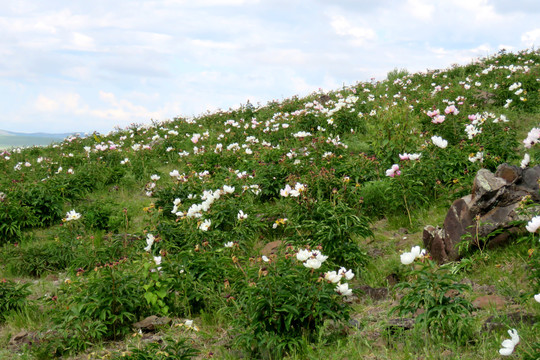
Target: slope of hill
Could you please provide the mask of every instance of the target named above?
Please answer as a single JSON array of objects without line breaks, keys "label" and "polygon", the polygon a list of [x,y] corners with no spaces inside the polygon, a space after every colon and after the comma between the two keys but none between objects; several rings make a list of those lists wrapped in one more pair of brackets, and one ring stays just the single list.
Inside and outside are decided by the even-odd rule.
[{"label": "slope of hill", "polygon": [[[422,246],[422,226],[440,224],[451,202],[469,192],[478,169],[493,170],[503,162],[524,166],[539,165],[540,115],[540,51],[529,50],[516,53],[500,53],[465,65],[423,73],[391,72],[385,81],[355,84],[341,89],[231,110],[131,127],[106,135],[71,137],[56,146],[0,152],[0,358],[19,359],[178,359],[182,358],[327,359],[495,359],[502,353],[515,353],[526,359],[536,359],[539,353],[540,250],[537,233],[525,231],[507,248],[483,249],[483,239],[475,239],[478,250],[462,248],[462,260],[441,267],[412,246]],[[483,305],[471,305],[477,299],[484,299]]]}]

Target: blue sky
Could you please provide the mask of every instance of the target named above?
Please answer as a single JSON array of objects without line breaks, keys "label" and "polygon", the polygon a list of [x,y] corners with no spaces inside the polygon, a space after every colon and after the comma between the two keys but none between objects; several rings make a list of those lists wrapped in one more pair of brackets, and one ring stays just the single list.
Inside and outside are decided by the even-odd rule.
[{"label": "blue sky", "polygon": [[183,116],[198,115],[210,110],[235,108],[249,100],[256,104],[310,93],[319,89],[331,90],[375,78],[381,81],[393,68],[405,68],[412,72],[470,63],[473,59],[496,53],[501,48],[516,51],[540,45],[540,1],[536,0],[286,0],[114,0],[43,0],[9,1],[0,8],[0,129],[24,132],[107,132],[114,128]]}]

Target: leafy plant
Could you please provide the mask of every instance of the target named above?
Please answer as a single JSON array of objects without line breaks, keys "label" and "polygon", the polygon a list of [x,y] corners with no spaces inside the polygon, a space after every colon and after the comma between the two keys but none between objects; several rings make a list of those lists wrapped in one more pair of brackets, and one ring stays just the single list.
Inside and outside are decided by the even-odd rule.
[{"label": "leafy plant", "polygon": [[64,351],[70,351],[83,349],[94,341],[102,339],[118,339],[129,332],[133,323],[143,316],[148,315],[149,308],[144,298],[144,292],[142,279],[138,274],[131,272],[125,267],[125,262],[121,261],[97,268],[86,276],[79,276],[72,280],[66,280],[58,296],[58,308],[54,319],[59,329],[65,336]]},{"label": "leafy plant", "polygon": [[312,246],[321,246],[332,260],[339,264],[355,268],[365,263],[367,259],[367,255],[363,252],[355,241],[355,237],[367,237],[372,235],[369,225],[369,220],[340,200],[332,201],[319,201],[313,204],[313,208],[308,211],[303,212],[300,222],[297,228],[305,232],[308,238],[307,243]]},{"label": "leafy plant", "polygon": [[457,282],[456,276],[448,271],[448,267],[439,267],[433,260],[425,259],[420,263],[415,263],[414,267],[409,273],[409,280],[396,285],[394,289],[405,292],[398,305],[391,309],[391,314],[396,312],[401,316],[408,314],[418,314],[415,319],[417,327],[425,331],[425,335],[435,339],[450,340],[460,344],[466,343],[472,335],[472,304],[461,295],[465,291],[470,290],[470,286]]},{"label": "leafy plant", "polygon": [[199,353],[199,351],[191,346],[185,338],[179,339],[166,339],[163,344],[155,343],[151,343],[141,348],[133,348],[121,354],[112,357],[111,360],[184,360],[196,357]]},{"label": "leafy plant", "polygon": [[10,280],[2,279],[0,281],[0,323],[4,321],[6,316],[12,311],[20,311],[28,305],[27,297],[32,293],[29,289],[31,283],[17,283]]},{"label": "leafy plant", "polygon": [[351,309],[349,305],[343,302],[342,297],[335,290],[336,285],[328,282],[322,278],[321,274],[305,267],[291,253],[284,256],[274,257],[267,263],[260,261],[253,262],[247,270],[248,277],[239,291],[237,303],[241,315],[234,320],[235,329],[240,334],[235,341],[247,351],[256,354],[265,354],[276,357],[281,357],[284,353],[303,352],[307,343],[314,340],[323,327],[326,320],[333,320],[339,323],[345,323],[349,318]]}]

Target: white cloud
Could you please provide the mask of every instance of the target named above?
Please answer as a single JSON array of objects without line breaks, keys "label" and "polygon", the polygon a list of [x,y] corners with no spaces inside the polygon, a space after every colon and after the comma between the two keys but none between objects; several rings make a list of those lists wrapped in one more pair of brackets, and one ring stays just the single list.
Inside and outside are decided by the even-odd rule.
[{"label": "white cloud", "polygon": [[540,28],[536,28],[536,29],[529,31],[525,33],[521,36],[521,40],[524,45],[528,47],[531,47],[535,45],[538,46],[540,43]]},{"label": "white cloud", "polygon": [[357,45],[361,45],[365,43],[370,40],[374,40],[376,38],[376,34],[374,30],[370,28],[366,27],[353,26],[344,16],[335,15],[331,17],[330,25],[338,35],[343,36],[349,36],[353,38],[353,42]]},{"label": "white cloud", "polygon": [[49,112],[55,111],[59,108],[59,104],[54,100],[50,98],[43,95],[39,95],[35,102],[35,107],[38,111]]},{"label": "white cloud", "polygon": [[429,1],[421,0],[408,0],[406,6],[408,12],[414,17],[418,19],[424,20],[428,20],[432,18],[434,14],[435,10],[435,6]]},{"label": "white cloud", "polygon": [[36,110],[46,112],[51,112],[74,113],[81,112],[80,103],[80,95],[76,93],[58,93],[51,96],[47,96],[42,94],[38,95],[34,105],[35,105]]},{"label": "white cloud", "polygon": [[75,50],[88,51],[92,51],[96,50],[95,40],[91,37],[78,32],[74,32],[71,36],[71,43],[69,47]]}]

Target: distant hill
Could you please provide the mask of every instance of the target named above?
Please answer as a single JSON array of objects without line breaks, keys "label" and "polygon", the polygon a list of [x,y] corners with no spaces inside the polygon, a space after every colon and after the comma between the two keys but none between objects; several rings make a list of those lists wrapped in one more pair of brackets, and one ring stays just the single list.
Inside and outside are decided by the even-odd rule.
[{"label": "distant hill", "polygon": [[0,149],[4,149],[13,147],[34,146],[42,146],[51,144],[51,143],[60,141],[69,136],[73,133],[54,134],[44,133],[23,133],[0,130]]}]

